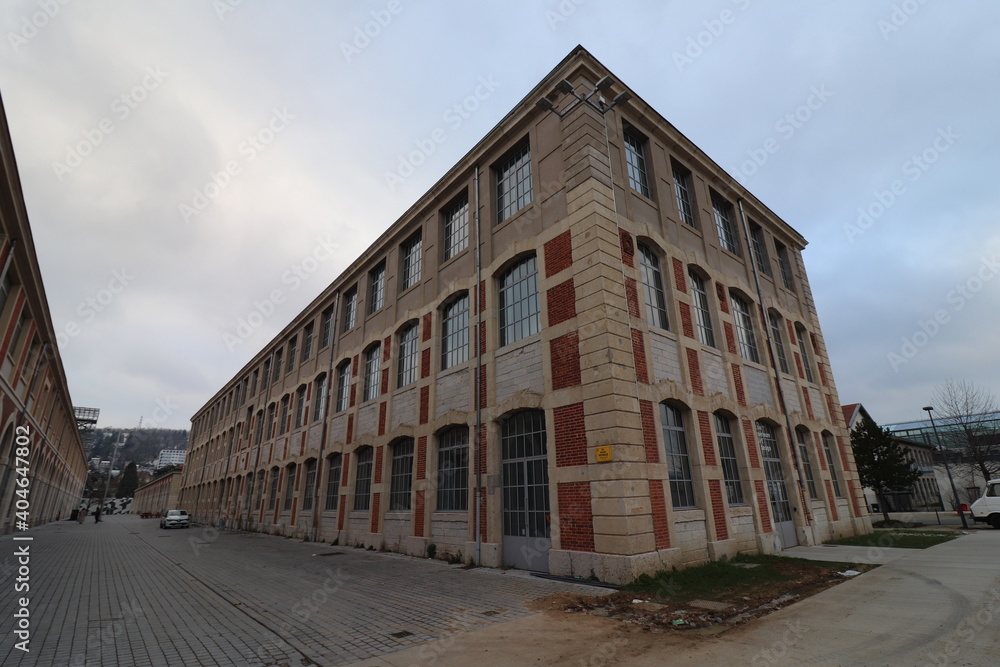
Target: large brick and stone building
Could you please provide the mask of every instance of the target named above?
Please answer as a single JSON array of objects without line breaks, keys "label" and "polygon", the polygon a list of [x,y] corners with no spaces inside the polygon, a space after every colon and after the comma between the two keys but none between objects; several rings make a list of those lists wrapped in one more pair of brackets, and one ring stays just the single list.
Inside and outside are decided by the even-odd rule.
[{"label": "large brick and stone building", "polygon": [[429,547],[487,565],[506,565],[621,582],[645,572],[871,531],[801,254],[806,241],[579,46],[194,416],[181,501],[203,522],[221,517],[251,529],[424,555]]},{"label": "large brick and stone building", "polygon": [[[19,528],[21,520],[32,526],[67,517],[78,505],[87,473],[87,465],[75,414],[59,352],[32,237],[6,117],[0,104],[0,268],[0,532],[5,534]],[[27,470],[28,488],[22,486],[23,470]]]}]

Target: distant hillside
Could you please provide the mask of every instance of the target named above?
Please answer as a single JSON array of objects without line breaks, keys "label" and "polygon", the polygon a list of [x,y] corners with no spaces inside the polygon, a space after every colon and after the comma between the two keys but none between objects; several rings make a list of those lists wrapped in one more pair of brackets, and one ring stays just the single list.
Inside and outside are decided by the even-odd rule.
[{"label": "distant hillside", "polygon": [[87,458],[99,457],[104,460],[110,460],[114,444],[118,441],[123,430],[130,433],[123,449],[119,450],[116,466],[122,461],[134,461],[138,464],[151,464],[162,449],[187,449],[188,431],[182,430],[147,428],[136,430],[117,428],[97,428],[95,432],[94,443]]}]

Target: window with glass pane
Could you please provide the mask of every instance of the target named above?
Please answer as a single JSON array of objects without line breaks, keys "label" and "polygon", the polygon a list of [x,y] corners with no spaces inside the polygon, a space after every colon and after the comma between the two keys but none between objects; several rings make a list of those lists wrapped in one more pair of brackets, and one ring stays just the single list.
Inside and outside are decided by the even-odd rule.
[{"label": "window with glass pane", "polygon": [[715,421],[720,460],[723,472],[723,477],[729,505],[744,504],[744,497],[734,439],[730,420],[725,416],[715,413]]},{"label": "window with glass pane", "polygon": [[290,372],[294,369],[295,365],[297,346],[298,341],[296,335],[290,339],[288,346],[289,349],[286,372]]},{"label": "window with glass pane", "polygon": [[342,458],[341,454],[333,454],[327,460],[327,478],[325,508],[326,511],[338,510],[340,480],[342,469]]},{"label": "window with glass pane", "polygon": [[362,447],[357,453],[355,494],[354,501],[354,511],[367,511],[370,507],[370,496],[373,467],[373,451],[371,447]]},{"label": "window with glass pane", "polygon": [[810,498],[815,499],[819,498],[815,481],[807,444],[808,433],[802,430],[796,430],[796,437],[802,463],[804,477],[810,494]]},{"label": "window with glass pane", "polygon": [[274,358],[272,382],[278,382],[281,377],[281,373],[283,356],[283,349],[278,349],[275,354]]},{"label": "window with glass pane", "polygon": [[348,331],[354,327],[356,320],[358,293],[357,287],[354,287],[347,292],[344,298],[343,331]]},{"label": "window with glass pane", "polygon": [[674,184],[675,194],[680,218],[683,222],[692,227],[696,226],[694,215],[694,202],[691,172],[677,164],[673,162],[672,167],[672,173]]},{"label": "window with glass pane", "polygon": [[811,367],[812,366],[805,339],[805,330],[797,326],[796,331],[800,352],[802,359],[803,368],[807,381],[812,382],[814,381],[813,375]]},{"label": "window with glass pane", "polygon": [[280,470],[276,467],[271,470],[271,481],[269,493],[268,509],[273,511],[276,507],[279,486]]},{"label": "window with glass pane", "polygon": [[337,395],[336,412],[341,412],[347,409],[349,401],[350,362],[345,360],[337,369]]},{"label": "window with glass pane", "polygon": [[770,260],[767,252],[764,233],[761,227],[751,221],[750,228],[751,241],[753,246],[753,253],[759,271],[765,275],[770,276],[772,275]]},{"label": "window with glass pane", "polygon": [[323,418],[328,397],[328,385],[326,372],[318,376],[314,382],[314,389],[313,394],[314,398],[313,413],[312,421],[317,421]]},{"label": "window with glass pane", "polygon": [[312,349],[314,334],[314,324],[310,322],[304,329],[303,337],[302,354],[301,360],[304,362],[311,357]]},{"label": "window with glass pane", "polygon": [[263,367],[262,383],[265,390],[271,382],[271,374],[272,360],[269,358],[264,362]]},{"label": "window with glass pane", "polygon": [[739,242],[734,221],[733,208],[731,204],[713,192],[711,198],[714,216],[720,241],[723,248],[739,256],[740,252]]},{"label": "window with glass pane", "polygon": [[789,369],[785,349],[783,344],[781,319],[775,312],[771,311],[768,316],[771,329],[771,336],[781,372],[789,373]]},{"label": "window with glass pane", "polygon": [[413,383],[417,380],[418,374],[418,327],[415,323],[406,327],[399,335],[399,347],[397,377],[397,387],[403,387]]},{"label": "window with glass pane", "polygon": [[296,465],[293,463],[287,466],[286,470],[285,493],[283,511],[291,511],[294,495],[295,478],[296,470]]},{"label": "window with glass pane", "polygon": [[626,129],[623,135],[629,183],[632,189],[647,197],[650,195],[644,150],[646,140],[634,131]]},{"label": "window with glass pane", "polygon": [[668,330],[668,323],[662,277],[658,258],[654,251],[646,245],[639,243],[638,247],[644,299],[646,304],[648,317],[651,325]]},{"label": "window with glass pane", "polygon": [[468,246],[469,234],[469,205],[468,196],[466,195],[448,209],[443,212],[443,230],[444,244],[443,259],[447,260],[459,253]]},{"label": "window with glass pane", "polygon": [[272,403],[268,406],[267,421],[265,428],[265,439],[270,439],[275,436],[276,408],[276,403]]},{"label": "window with glass pane", "polygon": [[661,418],[666,458],[669,474],[672,504],[674,508],[690,508],[696,506],[689,456],[686,443],[686,436],[682,413],[679,409],[666,403],[661,403]]},{"label": "window with glass pane", "polygon": [[2,314],[11,293],[13,285],[9,274],[4,276],[3,280],[0,283],[0,314]]},{"label": "window with glass pane", "polygon": [[822,432],[822,438],[824,451],[830,472],[833,489],[836,497],[842,497],[841,489],[836,465],[831,448],[833,437],[829,432]]},{"label": "window with glass pane", "polygon": [[333,320],[333,307],[331,306],[323,311],[321,315],[320,348],[321,349],[331,344]]},{"label": "window with glass pane", "polygon": [[495,169],[497,201],[497,223],[503,222],[532,201],[531,163],[529,146],[527,142],[516,150]]},{"label": "window with glass pane", "polygon": [[442,357],[441,366],[443,370],[467,361],[469,356],[469,295],[465,294],[455,299],[443,309],[442,324]]},{"label": "window with glass pane", "polygon": [[437,511],[466,511],[468,506],[468,468],[469,432],[467,426],[449,428],[439,436],[438,461],[438,470]]},{"label": "window with glass pane", "polygon": [[260,509],[262,509],[262,504],[263,496],[266,480],[266,472],[262,470],[257,473],[257,483],[254,502],[252,507],[255,512]]},{"label": "window with glass pane", "polygon": [[705,282],[701,275],[692,269],[689,269],[688,275],[692,293],[696,327],[699,339],[703,344],[715,347],[714,334],[708,295]]},{"label": "window with glass pane", "polygon": [[371,314],[379,310],[384,304],[385,276],[385,267],[384,263],[370,271],[369,276],[369,290],[368,313]]},{"label": "window with glass pane", "polygon": [[410,239],[402,245],[401,250],[402,262],[400,291],[405,290],[419,282],[421,278],[422,264],[422,237],[418,234]]},{"label": "window with glass pane", "polygon": [[306,462],[305,467],[305,484],[303,494],[302,511],[313,510],[313,505],[315,493],[317,466],[317,461],[313,459]]},{"label": "window with glass pane", "polygon": [[379,395],[379,379],[381,349],[381,345],[376,345],[365,352],[364,401],[372,400]]},{"label": "window with glass pane", "polygon": [[511,344],[540,332],[539,299],[538,295],[536,258],[532,256],[511,267],[500,277],[498,299],[499,311],[498,315],[500,346]]},{"label": "window with glass pane", "polygon": [[295,427],[297,428],[302,426],[305,422],[307,387],[304,385],[297,390],[296,397],[296,404],[295,408],[296,412],[295,419]]},{"label": "window with glass pane", "polygon": [[390,484],[389,511],[405,511],[411,508],[412,473],[414,456],[414,441],[410,437],[395,443],[392,447],[392,454]]},{"label": "window with glass pane", "polygon": [[786,246],[775,240],[776,251],[783,284],[789,290],[794,291],[793,272],[792,266],[790,260],[789,252]]},{"label": "window with glass pane", "polygon": [[753,327],[750,305],[740,297],[734,294],[731,297],[741,355],[747,360],[759,363],[760,359]]},{"label": "window with glass pane", "polygon": [[263,439],[264,427],[264,414],[263,410],[259,410],[256,415],[255,438],[255,445],[260,445]]},{"label": "window with glass pane", "polygon": [[281,401],[281,407],[279,423],[278,425],[279,429],[279,435],[285,433],[288,428],[288,418],[290,410],[290,403],[291,397],[286,394]]},{"label": "window with glass pane", "polygon": [[250,395],[256,395],[258,388],[259,374],[259,370],[255,369],[252,375],[252,378],[250,391]]}]

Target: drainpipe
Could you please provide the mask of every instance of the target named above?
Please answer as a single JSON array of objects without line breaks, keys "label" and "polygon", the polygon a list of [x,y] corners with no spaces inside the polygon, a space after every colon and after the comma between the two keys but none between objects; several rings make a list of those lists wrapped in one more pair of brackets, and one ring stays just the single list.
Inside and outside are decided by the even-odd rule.
[{"label": "drainpipe", "polygon": [[319,503],[319,481],[321,475],[325,449],[328,433],[331,410],[329,406],[332,401],[332,374],[336,352],[337,332],[340,292],[336,292],[331,319],[331,327],[330,358],[326,380],[326,405],[324,406],[323,423],[318,461],[317,462],[317,474],[314,479],[314,485],[313,530],[312,541],[316,542],[319,535],[320,512]]},{"label": "drainpipe", "polygon": [[474,302],[477,306],[476,328],[474,334],[474,343],[476,351],[476,372],[473,378],[474,386],[474,398],[476,406],[476,425],[474,443],[474,462],[476,473],[475,512],[475,532],[476,552],[475,561],[477,565],[482,565],[481,550],[481,516],[482,494],[482,473],[479,459],[482,446],[481,437],[482,415],[480,389],[480,378],[482,371],[482,364],[480,340],[480,334],[484,304],[480,302],[480,286],[482,279],[481,253],[480,206],[479,186],[480,188],[479,167],[477,163],[474,174],[474,193],[476,244],[475,253],[476,281],[474,289],[475,297]]}]

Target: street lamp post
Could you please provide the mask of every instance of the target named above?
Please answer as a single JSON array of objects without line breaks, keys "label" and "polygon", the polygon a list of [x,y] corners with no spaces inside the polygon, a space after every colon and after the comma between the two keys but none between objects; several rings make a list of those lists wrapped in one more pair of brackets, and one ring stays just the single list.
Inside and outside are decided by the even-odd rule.
[{"label": "street lamp post", "polygon": [[954,481],[947,461],[947,457],[943,449],[938,431],[932,414],[933,406],[926,406],[922,408],[928,413],[936,439],[939,451],[941,454],[957,508],[961,517],[963,528],[968,529],[968,524],[958,496]]}]

